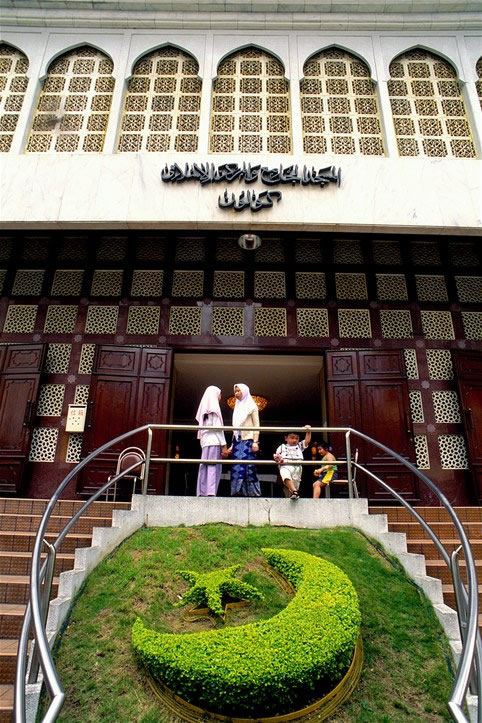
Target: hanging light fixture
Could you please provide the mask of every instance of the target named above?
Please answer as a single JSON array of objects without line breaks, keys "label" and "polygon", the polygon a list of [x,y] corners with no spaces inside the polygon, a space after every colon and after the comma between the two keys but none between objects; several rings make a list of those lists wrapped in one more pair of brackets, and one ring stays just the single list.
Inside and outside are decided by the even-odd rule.
[{"label": "hanging light fixture", "polygon": [[[259,411],[264,410],[268,404],[268,399],[264,396],[255,394],[251,394],[251,395],[257,406]],[[226,399],[226,401],[230,409],[234,409],[236,398],[235,396],[231,396]]]},{"label": "hanging light fixture", "polygon": [[255,250],[260,247],[261,243],[260,237],[254,234],[248,234],[244,234],[240,236],[238,240],[238,244],[242,249],[247,250]]}]

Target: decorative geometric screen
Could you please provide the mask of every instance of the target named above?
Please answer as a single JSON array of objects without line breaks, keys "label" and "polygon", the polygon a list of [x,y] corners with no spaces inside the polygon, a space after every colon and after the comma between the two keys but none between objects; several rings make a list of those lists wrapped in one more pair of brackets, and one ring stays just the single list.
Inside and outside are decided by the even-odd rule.
[{"label": "decorative geometric screen", "polygon": [[28,83],[27,72],[29,63],[25,55],[18,50],[6,44],[0,44],[0,152],[9,152],[11,145]]},{"label": "decorative geometric screen", "polygon": [[51,64],[39,98],[25,152],[102,152],[115,82],[112,76],[113,62],[99,51],[89,47],[78,48],[59,57]]},{"label": "decorative geometric screen", "polygon": [[458,157],[472,158],[476,155],[463,99],[454,68],[445,60],[424,50],[417,48],[396,58],[390,65],[391,80],[387,83],[400,156]]},{"label": "decorative geometric screen", "polygon": [[217,78],[214,82],[211,121],[210,151],[214,153],[238,152],[245,153],[290,153],[292,149],[288,82],[285,78],[283,65],[271,55],[251,47],[230,56],[219,65]]},{"label": "decorative geometric screen", "polygon": [[312,57],[304,66],[304,77],[301,83],[301,100],[304,146],[305,153],[330,153],[384,156],[384,151],[378,107],[373,83],[367,65],[356,57],[340,49],[331,48]]},{"label": "decorative geometric screen", "polygon": [[118,152],[164,152],[168,151],[191,152],[197,151],[202,82],[198,76],[199,65],[191,56],[173,47],[166,47],[158,49],[140,59],[135,66],[127,90],[118,148]]},{"label": "decorative geometric screen", "polygon": [[476,69],[477,73],[479,79],[476,84],[477,90],[478,95],[481,107],[482,109],[482,56],[478,61],[476,65]]}]

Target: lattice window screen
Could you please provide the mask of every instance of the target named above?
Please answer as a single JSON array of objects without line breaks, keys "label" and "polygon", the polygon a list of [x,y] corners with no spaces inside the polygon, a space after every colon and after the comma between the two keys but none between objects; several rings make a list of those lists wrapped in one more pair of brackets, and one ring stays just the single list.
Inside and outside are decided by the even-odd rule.
[{"label": "lattice window screen", "polygon": [[202,82],[198,76],[199,65],[191,56],[173,47],[163,47],[145,56],[136,64],[127,90],[118,148],[118,152],[163,152],[168,151],[191,152],[197,151]]},{"label": "lattice window screen", "polygon": [[422,49],[415,49],[398,57],[390,66],[390,79],[388,86],[396,135],[400,156],[459,157],[472,158],[476,155],[462,94],[453,68],[447,61]]},{"label": "lattice window screen", "polygon": [[476,65],[476,69],[477,73],[479,79],[476,84],[477,92],[478,94],[481,107],[482,109],[482,56],[478,61]]},{"label": "lattice window screen", "polygon": [[29,65],[26,56],[18,50],[6,44],[0,44],[0,152],[8,152],[11,146],[28,83],[28,79],[26,75]]},{"label": "lattice window screen", "polygon": [[248,48],[230,56],[220,64],[217,77],[214,83],[211,119],[210,151],[216,153],[288,153],[292,152],[289,95],[289,89],[282,64],[270,55],[254,48]]},{"label": "lattice window screen", "polygon": [[113,62],[99,51],[88,47],[82,47],[62,55],[51,64],[39,98],[25,152],[102,152],[110,111],[113,91],[115,82],[112,76]]},{"label": "lattice window screen", "polygon": [[378,106],[373,84],[366,64],[351,54],[336,48],[331,48],[313,56],[304,66],[304,77],[301,83],[301,102],[304,144],[304,152],[309,153],[331,153],[384,156],[384,151]]}]

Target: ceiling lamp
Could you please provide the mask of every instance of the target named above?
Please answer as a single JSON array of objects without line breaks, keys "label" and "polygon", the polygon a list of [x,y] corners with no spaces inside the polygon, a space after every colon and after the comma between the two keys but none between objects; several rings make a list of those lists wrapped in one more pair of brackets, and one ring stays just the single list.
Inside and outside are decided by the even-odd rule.
[{"label": "ceiling lamp", "polygon": [[238,244],[242,249],[247,250],[255,250],[260,247],[261,243],[260,237],[254,234],[242,234],[238,240]]},{"label": "ceiling lamp", "polygon": [[[251,394],[251,395],[257,406],[259,411],[261,411],[265,409],[268,403],[268,399],[264,396],[255,394]],[[236,398],[235,396],[229,396],[226,401],[230,409],[234,409]]]}]

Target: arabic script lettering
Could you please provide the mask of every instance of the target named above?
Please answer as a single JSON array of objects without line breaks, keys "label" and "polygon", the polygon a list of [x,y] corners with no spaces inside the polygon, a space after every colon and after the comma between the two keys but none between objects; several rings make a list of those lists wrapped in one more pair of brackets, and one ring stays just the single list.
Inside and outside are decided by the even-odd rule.
[{"label": "arabic script lettering", "polygon": [[322,187],[334,182],[339,187],[341,180],[341,169],[330,166],[318,169],[308,168],[305,164],[300,171],[298,165],[292,165],[285,168],[281,165],[277,168],[270,168],[266,166],[246,164],[228,163],[217,166],[207,163],[186,163],[183,169],[175,162],[169,166],[167,164],[161,172],[162,181],[168,183],[182,183],[186,181],[197,181],[202,185],[222,182],[231,183],[237,180],[248,184],[259,181],[265,185],[272,186],[283,184],[299,185],[306,186],[310,185]]}]

